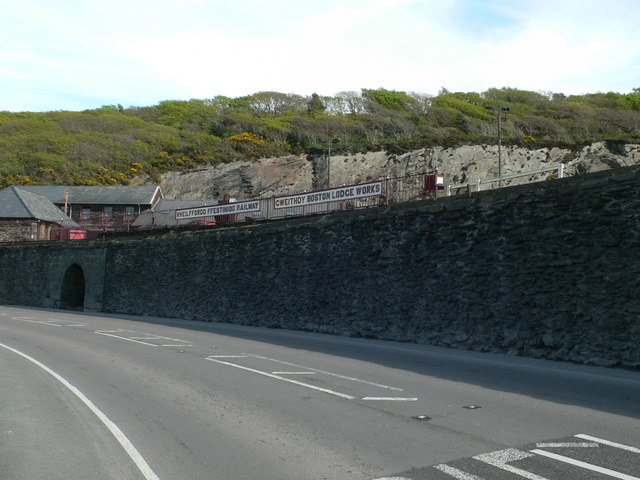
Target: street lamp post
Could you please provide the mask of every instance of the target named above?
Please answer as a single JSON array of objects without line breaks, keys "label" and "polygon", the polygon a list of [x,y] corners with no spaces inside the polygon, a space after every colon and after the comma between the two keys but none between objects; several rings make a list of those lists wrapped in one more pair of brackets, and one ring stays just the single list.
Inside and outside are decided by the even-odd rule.
[{"label": "street lamp post", "polygon": [[339,141],[340,140],[335,138],[329,142],[328,140],[324,139],[320,139],[320,141],[327,149],[327,188],[330,188],[330,174],[331,148],[331,144],[336,145]]},{"label": "street lamp post", "polygon": [[[508,106],[501,106],[497,109],[498,129],[498,170],[499,188],[502,188],[502,129],[503,113],[506,121],[507,113],[512,109]],[[492,107],[492,106],[485,107],[485,108],[495,114],[496,108]]]}]

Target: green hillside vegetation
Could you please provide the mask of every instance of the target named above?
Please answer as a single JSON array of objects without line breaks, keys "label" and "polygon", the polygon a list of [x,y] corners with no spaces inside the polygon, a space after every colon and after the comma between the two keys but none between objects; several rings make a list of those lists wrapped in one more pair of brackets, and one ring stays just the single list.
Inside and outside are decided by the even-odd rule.
[{"label": "green hillside vegetation", "polygon": [[503,143],[532,147],[557,146],[577,148],[600,140],[640,143],[640,87],[627,94],[598,93],[575,96],[501,88],[479,93],[451,93],[444,89],[436,96],[379,89],[339,93],[332,97],[304,96],[274,92],[262,92],[239,98],[216,97],[212,99],[181,101],[167,100],[154,106],[124,108],[120,105],[79,112],[13,113],[0,111],[0,186],[31,184],[128,185],[135,176],[148,175],[149,181],[158,181],[162,172],[232,161],[302,153],[320,154],[323,140],[340,140],[332,146],[343,153],[382,150],[397,153],[432,145],[452,146],[477,143],[497,143],[496,115],[485,107],[511,107],[503,127]]}]

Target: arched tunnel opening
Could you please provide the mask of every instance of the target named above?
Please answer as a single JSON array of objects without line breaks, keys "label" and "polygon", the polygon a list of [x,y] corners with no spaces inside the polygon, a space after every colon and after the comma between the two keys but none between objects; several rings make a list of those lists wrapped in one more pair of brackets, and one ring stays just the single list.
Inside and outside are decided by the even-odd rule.
[{"label": "arched tunnel opening", "polygon": [[63,278],[60,303],[60,308],[67,309],[81,310],[84,308],[85,294],[85,276],[82,268],[77,264],[72,264],[67,270]]}]

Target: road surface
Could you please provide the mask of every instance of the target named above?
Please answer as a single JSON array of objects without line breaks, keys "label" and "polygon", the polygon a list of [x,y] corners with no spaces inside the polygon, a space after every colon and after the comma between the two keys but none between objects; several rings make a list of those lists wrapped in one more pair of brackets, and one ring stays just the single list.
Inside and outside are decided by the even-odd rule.
[{"label": "road surface", "polygon": [[415,345],[278,330],[175,320],[9,307],[0,307],[0,478],[4,480],[73,480],[106,479],[181,480],[456,479],[467,480],[640,479],[640,372],[609,369]]}]

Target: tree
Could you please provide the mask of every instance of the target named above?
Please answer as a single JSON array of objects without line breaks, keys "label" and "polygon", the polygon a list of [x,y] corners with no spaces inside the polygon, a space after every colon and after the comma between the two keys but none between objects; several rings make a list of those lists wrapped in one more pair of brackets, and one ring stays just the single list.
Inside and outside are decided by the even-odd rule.
[{"label": "tree", "polygon": [[336,114],[359,115],[366,113],[365,101],[361,94],[354,91],[345,91],[337,93],[336,95],[331,103],[332,107],[330,109],[331,112]]},{"label": "tree", "polygon": [[307,103],[307,109],[309,113],[314,114],[322,113],[326,110],[326,106],[320,97],[314,92],[311,97]]},{"label": "tree", "polygon": [[261,114],[279,115],[284,114],[289,111],[299,111],[303,109],[305,105],[304,97],[298,95],[267,91],[268,92],[260,92],[250,96],[246,97],[250,108],[256,113]]},{"label": "tree", "polygon": [[387,109],[401,111],[406,111],[408,105],[414,103],[415,99],[404,92],[392,91],[384,89],[371,90],[367,89],[363,89],[362,92],[363,97],[377,105]]},{"label": "tree", "polygon": [[640,110],[640,88],[634,88],[632,92],[626,95],[626,101],[630,108],[636,110]]}]

